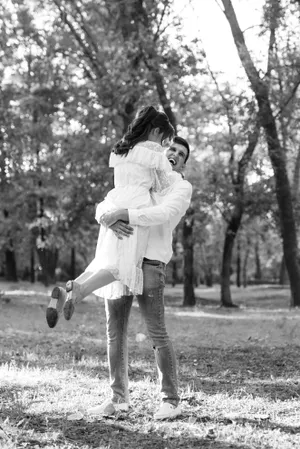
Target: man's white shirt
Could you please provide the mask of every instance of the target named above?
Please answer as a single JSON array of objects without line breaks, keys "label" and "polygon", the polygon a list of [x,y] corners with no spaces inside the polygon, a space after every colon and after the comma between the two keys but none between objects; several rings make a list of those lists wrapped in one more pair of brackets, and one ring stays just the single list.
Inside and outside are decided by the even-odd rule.
[{"label": "man's white shirt", "polygon": [[[184,215],[190,204],[192,193],[192,185],[187,181],[178,176],[178,179],[168,188],[168,192],[163,195],[153,192],[152,195],[153,206],[145,208],[128,210],[129,218],[129,223],[133,225],[145,226],[149,226],[149,237],[145,257],[152,260],[158,260],[167,264],[172,256],[172,233],[179,222]],[[107,211],[104,207],[104,202],[98,204],[96,211],[96,219],[99,223],[102,215]]]},{"label": "man's white shirt", "polygon": [[158,260],[167,264],[172,256],[172,233],[182,217],[183,217],[190,204],[192,193],[192,185],[187,181],[180,178],[169,187],[168,192],[164,196],[157,193],[152,193],[153,206],[148,208],[134,209],[129,209],[129,223],[133,225],[146,226],[150,226],[150,232],[145,257],[152,260]]}]

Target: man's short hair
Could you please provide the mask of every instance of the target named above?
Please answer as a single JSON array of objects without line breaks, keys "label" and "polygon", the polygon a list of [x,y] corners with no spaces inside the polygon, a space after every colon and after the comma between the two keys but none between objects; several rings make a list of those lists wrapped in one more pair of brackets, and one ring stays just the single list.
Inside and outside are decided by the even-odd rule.
[{"label": "man's short hair", "polygon": [[187,149],[187,154],[186,158],[184,162],[186,163],[188,159],[190,154],[190,150],[188,142],[183,138],[178,136],[175,136],[173,140],[173,142],[179,144],[183,146]]}]

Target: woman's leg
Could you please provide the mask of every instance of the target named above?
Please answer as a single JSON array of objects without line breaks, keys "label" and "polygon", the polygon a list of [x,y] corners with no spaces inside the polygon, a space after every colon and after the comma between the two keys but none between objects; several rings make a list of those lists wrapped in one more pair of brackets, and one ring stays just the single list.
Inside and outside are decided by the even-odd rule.
[{"label": "woman's leg", "polygon": [[[91,273],[89,277],[81,282],[80,280],[79,285],[80,283],[80,290],[83,296],[83,298],[87,296],[96,290],[107,285],[116,280],[112,273],[107,270],[102,269],[97,272],[93,273]],[[76,279],[75,282],[78,282]]]},{"label": "woman's leg", "polygon": [[88,277],[88,271],[86,276],[84,276],[85,272],[74,281],[68,281],[66,285],[67,297],[64,308],[64,315],[66,320],[70,320],[74,312],[75,308],[75,304],[79,302],[94,291],[98,289],[107,285],[116,280],[109,270],[100,269],[98,272],[92,273]]},{"label": "woman's leg", "polygon": [[96,273],[87,271],[84,272],[73,281],[68,281],[66,285],[66,290],[61,287],[55,287],[52,291],[50,301],[46,311],[46,319],[49,326],[51,328],[55,327],[63,310],[66,319],[70,320],[74,312],[74,305],[99,288],[109,284],[116,280],[108,270],[100,270]]}]

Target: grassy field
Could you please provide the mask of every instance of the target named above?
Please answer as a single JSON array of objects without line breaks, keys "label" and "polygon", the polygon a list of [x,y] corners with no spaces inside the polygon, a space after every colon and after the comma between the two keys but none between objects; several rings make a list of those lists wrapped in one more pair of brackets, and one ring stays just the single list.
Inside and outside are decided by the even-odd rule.
[{"label": "grassy field", "polygon": [[0,449],[21,448],[34,448],[163,449],[188,448],[233,449],[271,449],[300,448],[300,310],[289,310],[289,289],[264,286],[233,290],[233,299],[241,308],[228,310],[219,307],[219,289],[197,289],[197,306],[191,310],[182,308],[182,287],[166,288],[166,311],[168,328],[175,344],[179,362],[180,391],[183,415],[174,421],[154,422],[152,416],[159,402],[155,365],[149,340],[138,341],[137,335],[146,331],[136,304],[132,310],[129,335],[130,357],[131,407],[129,413],[120,413],[111,418],[91,419],[85,413],[86,409],[104,400],[109,394],[106,352],[105,315],[103,303],[91,296],[78,307],[72,320],[68,323],[62,318],[54,330],[48,328],[45,319],[49,290],[40,285],[0,283],[0,401]]}]

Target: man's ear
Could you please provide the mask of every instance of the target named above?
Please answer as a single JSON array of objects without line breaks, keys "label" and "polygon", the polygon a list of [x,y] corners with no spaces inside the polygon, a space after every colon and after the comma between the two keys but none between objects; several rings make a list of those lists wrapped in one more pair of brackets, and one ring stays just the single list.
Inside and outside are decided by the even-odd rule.
[{"label": "man's ear", "polygon": [[153,134],[156,136],[158,136],[160,133],[160,129],[159,128],[156,128],[152,129]]}]

